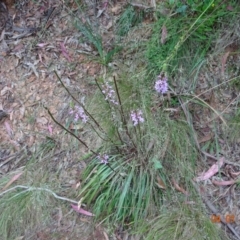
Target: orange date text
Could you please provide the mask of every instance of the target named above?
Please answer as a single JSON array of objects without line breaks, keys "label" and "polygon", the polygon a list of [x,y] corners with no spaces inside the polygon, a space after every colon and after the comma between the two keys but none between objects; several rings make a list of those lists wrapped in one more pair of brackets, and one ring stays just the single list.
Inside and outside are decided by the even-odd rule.
[{"label": "orange date text", "polygon": [[[234,214],[227,214],[227,215],[222,218],[227,222],[225,223],[233,223],[235,222],[235,218]],[[221,216],[219,215],[212,214],[210,218],[213,223],[220,223],[221,221]]]}]

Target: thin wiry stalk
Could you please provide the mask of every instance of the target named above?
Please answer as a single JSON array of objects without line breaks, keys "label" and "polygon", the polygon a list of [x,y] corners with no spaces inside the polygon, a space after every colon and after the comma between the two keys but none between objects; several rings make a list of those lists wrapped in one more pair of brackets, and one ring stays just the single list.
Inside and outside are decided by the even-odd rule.
[{"label": "thin wiry stalk", "polygon": [[140,150],[144,156],[144,150],[142,149],[143,147],[143,141],[141,131],[139,123],[137,128],[138,130],[138,134],[140,137],[139,138],[140,146]]},{"label": "thin wiry stalk", "polygon": [[[86,113],[94,122],[98,127],[105,135],[106,136],[108,137],[109,141],[111,141],[112,144],[113,142],[105,132],[103,129],[95,119],[87,110],[84,105],[79,102],[70,92],[66,86],[64,84],[61,79],[58,75],[56,71],[55,72],[55,73],[58,79],[62,85],[68,93],[72,98],[73,99],[83,108]],[[102,137],[101,137],[97,131],[92,125],[91,123],[90,125],[94,131],[102,140],[106,141],[108,140],[106,140]]]},{"label": "thin wiry stalk", "polygon": [[87,110],[84,105],[75,98],[64,84],[59,76],[56,71],[54,71],[57,77],[61,84],[67,92],[72,98],[75,101],[83,108],[86,113],[94,122],[99,128],[100,130],[106,134],[99,124],[95,119]]},{"label": "thin wiry stalk", "polygon": [[[70,134],[74,137],[82,144],[92,153],[97,157],[99,156],[98,153],[88,147],[88,145],[82,140],[72,132],[70,131],[57,121],[53,116],[47,107],[44,106],[44,107],[48,112],[48,113],[54,122]],[[113,171],[116,173],[114,169],[108,164],[110,163],[105,164]]]},{"label": "thin wiry stalk", "polygon": [[53,121],[63,129],[73,136],[75,138],[90,151],[95,155],[98,156],[98,154],[94,151],[89,148],[87,144],[72,132],[66,128],[55,119],[47,107],[44,106],[44,108],[45,108],[52,119]]},{"label": "thin wiry stalk", "polygon": [[115,76],[113,77],[114,79],[114,83],[118,99],[119,105],[120,105],[120,109],[122,120],[125,126],[126,126],[126,121],[122,106],[121,100],[117,85]]},{"label": "thin wiry stalk", "polygon": [[[93,129],[93,130],[97,135],[101,140],[102,138],[102,140],[107,142],[109,140],[105,139],[101,136],[100,135],[96,129],[90,124],[92,129]],[[110,139],[109,139],[110,141],[112,140]],[[113,142],[112,141],[112,143],[113,143]]]},{"label": "thin wiry stalk", "polygon": [[[122,143],[123,145],[124,143],[124,141],[123,141],[119,132],[118,127],[117,130],[116,128],[118,137]],[[101,86],[99,85],[96,79],[95,80],[95,81],[100,91],[105,98],[105,95],[103,94]],[[108,100],[106,100],[108,104],[110,111],[111,109],[110,104]],[[119,148],[118,151],[120,152]]]},{"label": "thin wiry stalk", "polygon": [[129,133],[125,117],[123,110],[123,109],[120,96],[118,89],[116,79],[114,75],[113,79],[114,77],[114,83],[118,99],[119,102],[121,115],[124,127],[125,127],[126,133],[131,141],[135,148],[136,150],[137,148],[130,134]]}]

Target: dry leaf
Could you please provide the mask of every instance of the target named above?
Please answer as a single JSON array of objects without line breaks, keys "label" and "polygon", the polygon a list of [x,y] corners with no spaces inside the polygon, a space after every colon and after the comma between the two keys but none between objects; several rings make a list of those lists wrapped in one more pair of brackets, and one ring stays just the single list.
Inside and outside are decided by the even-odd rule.
[{"label": "dry leaf", "polygon": [[161,41],[162,45],[163,44],[166,42],[167,34],[167,29],[165,25],[162,27]]},{"label": "dry leaf", "polygon": [[222,158],[224,157],[220,158],[218,162],[212,165],[212,167],[206,172],[202,174],[198,177],[193,180],[197,181],[201,181],[209,179],[211,177],[216,174],[223,165],[224,163],[224,158]]},{"label": "dry leaf", "polygon": [[230,174],[232,178],[234,178],[240,175],[240,171],[238,172],[234,172],[230,171],[230,173],[228,174]]},{"label": "dry leaf", "polygon": [[91,223],[90,222],[88,219],[84,218],[81,218],[80,216],[80,221],[87,223]]},{"label": "dry leaf", "polygon": [[205,142],[206,142],[212,139],[213,135],[211,133],[209,134],[205,136],[204,136],[198,140],[198,142],[199,144]]},{"label": "dry leaf", "polygon": [[35,46],[37,46],[41,48],[42,48],[48,45],[50,43],[40,43]]},{"label": "dry leaf", "polygon": [[40,117],[36,119],[36,122],[41,124],[44,125],[48,123],[48,119],[44,117]]},{"label": "dry leaf", "polygon": [[22,172],[18,173],[17,175],[13,176],[11,180],[6,184],[2,190],[3,191],[4,191],[14,182],[24,173]]},{"label": "dry leaf", "polygon": [[181,192],[186,195],[188,195],[188,192],[178,185],[178,183],[174,180],[176,179],[172,179],[173,184],[176,190],[180,191]]},{"label": "dry leaf", "polygon": [[35,61],[37,62],[34,62],[34,64],[30,62],[28,62],[24,63],[28,66],[29,66],[30,70],[31,68],[33,72],[38,79],[39,77],[39,75],[36,69],[35,65],[37,65],[39,61]]},{"label": "dry leaf", "polygon": [[80,181],[78,182],[74,185],[72,186],[76,191],[80,186],[81,188],[81,182]]},{"label": "dry leaf", "polygon": [[17,47],[16,45],[12,51],[13,52],[19,52],[19,51],[24,49],[24,45],[21,43],[17,45]]},{"label": "dry leaf", "polygon": [[59,210],[57,218],[57,224],[60,229],[61,226],[61,222],[63,217],[62,210],[60,207]]},{"label": "dry leaf", "polygon": [[28,147],[30,147],[34,144],[35,140],[35,136],[31,135],[30,134],[28,145]]},{"label": "dry leaf", "polygon": [[152,150],[153,147],[155,143],[155,140],[151,140],[148,145],[146,152],[147,155],[151,149]]},{"label": "dry leaf", "polygon": [[53,126],[50,124],[48,124],[48,130],[51,136],[53,133]]},{"label": "dry leaf", "polygon": [[111,22],[110,20],[105,28],[107,29],[105,30],[110,30],[112,28],[113,24],[112,20]]},{"label": "dry leaf", "polygon": [[99,18],[105,10],[105,8],[101,9],[99,9],[97,14],[96,18]]},{"label": "dry leaf", "polygon": [[225,67],[227,60],[228,57],[230,53],[230,50],[228,50],[223,56],[221,62],[222,66],[221,67],[221,73],[223,77],[225,72]]},{"label": "dry leaf", "polygon": [[111,8],[111,12],[116,15],[120,13],[121,9],[121,5],[118,5],[117,3],[117,5]]},{"label": "dry leaf", "polygon": [[19,120],[23,119],[25,114],[25,107],[23,104],[23,106],[19,108]]},{"label": "dry leaf", "polygon": [[109,240],[109,238],[106,232],[104,230],[103,232],[105,239],[105,240]]},{"label": "dry leaf", "polygon": [[6,129],[9,136],[10,138],[13,134],[13,131],[9,123],[7,122],[9,121],[4,121],[4,125]]},{"label": "dry leaf", "polygon": [[218,186],[223,186],[232,185],[236,183],[236,180],[222,181],[220,181],[212,180],[212,183]]},{"label": "dry leaf", "polygon": [[4,96],[7,92],[8,94],[8,91],[12,92],[12,89],[6,86],[1,90],[1,96]]},{"label": "dry leaf", "polygon": [[87,216],[96,216],[90,212],[87,211],[77,205],[75,205],[71,204],[71,206],[73,209],[74,210],[77,212]]},{"label": "dry leaf", "polygon": [[161,189],[166,189],[166,187],[162,179],[158,176],[157,175],[157,180],[156,185]]},{"label": "dry leaf", "polygon": [[14,145],[12,146],[18,151],[20,151],[20,147],[21,147],[19,143],[16,141],[10,139],[9,142]]},{"label": "dry leaf", "polygon": [[61,42],[60,45],[62,54],[63,54],[66,59],[70,62],[71,62],[71,60],[67,50],[63,42]]}]

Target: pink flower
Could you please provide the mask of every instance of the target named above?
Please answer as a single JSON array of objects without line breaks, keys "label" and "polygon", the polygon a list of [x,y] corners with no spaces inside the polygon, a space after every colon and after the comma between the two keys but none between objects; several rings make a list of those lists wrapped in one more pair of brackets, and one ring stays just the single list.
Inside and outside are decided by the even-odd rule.
[{"label": "pink flower", "polygon": [[103,86],[102,94],[103,93],[105,97],[105,100],[109,100],[107,101],[114,103],[112,104],[118,105],[118,101],[117,103],[116,98],[115,92],[112,87],[107,81]]},{"label": "pink flower", "polygon": [[139,110],[131,111],[131,119],[133,123],[134,127],[135,126],[141,122],[142,124],[144,121],[144,119],[142,115],[143,115],[142,111],[138,109]]},{"label": "pink flower", "polygon": [[168,90],[168,88],[167,77],[165,77],[161,75],[159,75],[157,81],[155,83],[155,89],[158,93],[162,93],[163,94],[167,92]]},{"label": "pink flower", "polygon": [[85,113],[83,108],[79,106],[75,106],[73,110],[72,107],[69,112],[69,114],[70,114],[74,116],[74,120],[76,123],[79,119],[83,120],[81,121],[85,123],[88,121],[88,117]]},{"label": "pink flower", "polygon": [[101,155],[97,156],[98,160],[100,160],[100,163],[104,164],[108,164],[108,162],[109,156],[107,154],[103,154],[105,155],[99,156]]}]

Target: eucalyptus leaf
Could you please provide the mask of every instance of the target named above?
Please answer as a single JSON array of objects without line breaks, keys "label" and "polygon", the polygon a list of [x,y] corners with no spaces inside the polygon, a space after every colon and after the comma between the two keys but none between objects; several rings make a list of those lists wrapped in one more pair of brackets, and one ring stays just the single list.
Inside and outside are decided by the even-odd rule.
[{"label": "eucalyptus leaf", "polygon": [[156,170],[164,168],[163,167],[160,161],[158,160],[160,159],[153,158],[152,161],[154,164],[154,169]]},{"label": "eucalyptus leaf", "polygon": [[187,5],[183,5],[177,9],[176,12],[179,13],[185,14],[188,7]]}]

